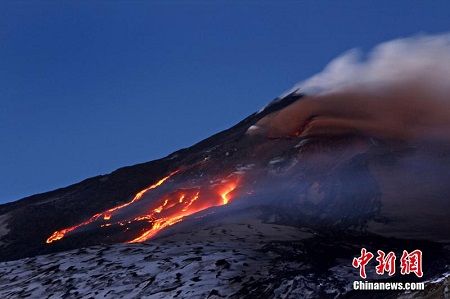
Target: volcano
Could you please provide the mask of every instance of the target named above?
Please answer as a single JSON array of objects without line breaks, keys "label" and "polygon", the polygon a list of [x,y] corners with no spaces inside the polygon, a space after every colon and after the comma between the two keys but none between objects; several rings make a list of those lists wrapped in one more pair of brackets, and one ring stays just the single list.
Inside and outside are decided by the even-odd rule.
[{"label": "volcano", "polygon": [[[424,252],[424,277],[420,280],[428,283],[425,291],[408,294],[401,291],[373,292],[366,296],[440,296],[447,292],[450,260],[450,186],[450,151],[443,145],[412,146],[405,144],[394,144],[356,134],[337,136],[300,137],[270,139],[264,136],[248,134],[248,130],[262,118],[305,98],[302,94],[293,93],[273,101],[261,111],[253,114],[234,126],[188,148],[180,150],[162,159],[119,169],[109,174],[90,178],[76,184],[46,193],[35,195],[0,206],[0,258],[2,262],[0,294],[4,297],[27,296],[41,297],[46,295],[82,297],[87,296],[129,297],[232,298],[287,298],[362,297],[351,289],[351,283],[359,278],[357,270],[352,267],[352,258],[358,255],[362,247],[397,252],[419,248]],[[414,277],[397,275],[393,277],[378,276],[369,271],[368,276],[374,280],[415,281]],[[30,281],[39,287],[30,287]]]}]

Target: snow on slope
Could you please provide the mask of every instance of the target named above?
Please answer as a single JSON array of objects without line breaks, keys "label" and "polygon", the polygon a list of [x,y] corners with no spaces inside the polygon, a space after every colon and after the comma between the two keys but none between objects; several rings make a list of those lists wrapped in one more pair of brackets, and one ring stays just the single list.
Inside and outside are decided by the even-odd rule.
[{"label": "snow on slope", "polygon": [[[316,255],[322,260],[327,260],[321,253],[324,249],[313,242],[308,246],[304,246],[319,235],[315,231],[287,226],[263,223],[255,220],[238,223],[215,224],[195,230],[188,230],[166,235],[147,243],[107,245],[89,247],[75,250],[0,263],[0,298],[265,298],[333,298],[347,294],[351,289],[350,282],[360,279],[352,267],[350,259],[340,259],[338,264],[329,268],[321,275],[314,274],[313,268],[321,268],[314,259]],[[443,279],[438,280],[427,289],[427,293],[389,294],[393,298],[421,298],[425,295],[433,294],[437,298],[448,295],[450,279],[442,275]],[[338,248],[332,243],[326,248]],[[369,271],[368,275],[375,275]]]},{"label": "snow on slope", "polygon": [[[67,297],[84,298],[165,298],[169,297],[190,298],[200,298],[239,295],[247,285],[251,285],[256,280],[270,276],[269,266],[273,256],[256,251],[269,239],[280,239],[287,240],[310,235],[297,229],[274,225],[262,225],[258,222],[206,228],[195,233],[183,233],[169,239],[161,239],[141,244],[121,244],[110,246],[98,246],[7,262],[0,263],[0,298],[30,297],[35,298],[63,298]],[[279,237],[279,231],[286,233]],[[215,241],[207,241],[212,237]]]}]

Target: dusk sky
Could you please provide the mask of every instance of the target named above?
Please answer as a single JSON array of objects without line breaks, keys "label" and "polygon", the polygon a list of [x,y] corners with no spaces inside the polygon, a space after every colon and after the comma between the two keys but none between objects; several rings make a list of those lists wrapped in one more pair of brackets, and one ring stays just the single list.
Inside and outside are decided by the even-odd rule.
[{"label": "dusk sky", "polygon": [[450,30],[449,1],[191,1],[104,2],[98,1],[1,1],[0,9],[0,203],[65,186],[89,177],[110,172],[120,167],[160,158],[183,147],[187,147],[234,124],[260,108],[296,83],[318,72],[332,59],[345,51],[356,47],[366,51],[383,41],[423,33],[442,33]]}]

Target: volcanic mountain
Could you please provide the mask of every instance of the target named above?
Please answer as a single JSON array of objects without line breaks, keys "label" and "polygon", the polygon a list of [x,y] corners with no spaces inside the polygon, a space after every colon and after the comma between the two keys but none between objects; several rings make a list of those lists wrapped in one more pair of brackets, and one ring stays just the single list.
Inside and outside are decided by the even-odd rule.
[{"label": "volcanic mountain", "polygon": [[[450,152],[447,147],[438,145],[411,146],[406,144],[393,144],[358,134],[310,137],[297,136],[273,139],[247,133],[249,129],[264,117],[305,98],[301,94],[293,93],[271,102],[268,106],[232,127],[185,149],[180,150],[162,159],[119,169],[109,174],[97,176],[58,190],[32,196],[0,206],[0,258],[2,262],[2,297],[27,296],[40,297],[47,295],[80,297],[89,296],[164,298],[170,296],[184,298],[226,297],[243,298],[276,298],[360,296],[351,290],[351,283],[360,278],[350,262],[364,247],[376,252],[378,248],[398,253],[419,248],[424,252],[424,276],[420,281],[427,280],[426,291],[410,295],[442,295],[448,287],[447,275],[449,262],[450,210]],[[378,276],[369,270],[370,279],[402,281],[417,281],[415,276]],[[405,293],[391,292],[375,294],[396,297]],[[51,279],[59,279],[59,284],[52,283]]]}]

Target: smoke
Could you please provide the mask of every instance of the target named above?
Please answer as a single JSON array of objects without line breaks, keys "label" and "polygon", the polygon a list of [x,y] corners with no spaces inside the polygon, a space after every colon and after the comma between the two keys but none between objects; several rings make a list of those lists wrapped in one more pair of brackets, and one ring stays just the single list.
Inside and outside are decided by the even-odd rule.
[{"label": "smoke", "polygon": [[412,82],[421,82],[437,92],[450,92],[450,34],[430,36],[419,36],[394,40],[380,44],[367,54],[368,58],[364,59],[362,52],[356,49],[351,50],[330,62],[322,72],[296,85],[293,89],[298,90],[307,94],[326,93],[347,89],[379,89],[397,85],[408,85]]},{"label": "smoke", "polygon": [[280,111],[262,119],[252,129],[250,133],[264,132],[271,137],[282,137],[288,135],[333,135],[355,133],[385,139],[397,139],[409,141],[440,140],[450,141],[450,34],[429,36],[419,36],[394,40],[380,44],[364,57],[358,50],[352,50],[335,59],[320,73],[296,85],[289,93],[293,91],[308,95],[302,100],[294,103]]}]

